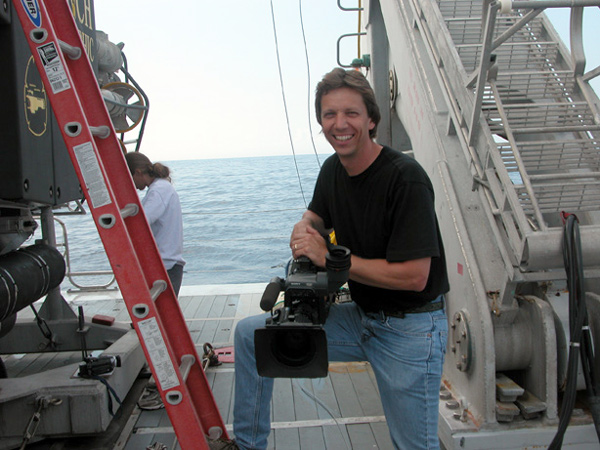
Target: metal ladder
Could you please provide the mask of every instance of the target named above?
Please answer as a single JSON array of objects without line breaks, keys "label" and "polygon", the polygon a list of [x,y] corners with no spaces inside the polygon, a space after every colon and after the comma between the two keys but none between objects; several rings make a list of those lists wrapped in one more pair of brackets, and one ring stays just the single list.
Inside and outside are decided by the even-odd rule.
[{"label": "metal ladder", "polygon": [[13,3],[42,79],[90,209],[144,352],[180,444],[183,449],[209,449],[206,438],[227,438],[227,433],[209,386],[199,358],[146,219],[98,85],[67,2],[63,0],[36,0]]}]

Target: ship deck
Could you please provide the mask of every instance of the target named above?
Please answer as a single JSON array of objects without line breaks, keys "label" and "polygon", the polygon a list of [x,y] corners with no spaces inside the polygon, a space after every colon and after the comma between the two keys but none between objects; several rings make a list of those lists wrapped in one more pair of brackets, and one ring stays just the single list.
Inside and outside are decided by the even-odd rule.
[{"label": "ship deck", "polygon": [[[276,379],[272,404],[272,432],[269,438],[269,448],[281,450],[356,449],[393,449],[374,377],[370,364],[364,362],[349,363],[331,363],[328,377],[316,379]],[[181,308],[198,351],[202,356],[204,343],[210,343],[219,357],[220,365],[206,367],[206,374],[229,434],[232,435],[235,366],[232,360],[233,333],[238,321],[247,316],[261,312],[258,305],[266,284],[183,286],[179,296]],[[137,403],[148,380],[148,373],[143,370],[107,431],[100,436],[63,440],[60,448],[113,449],[138,450],[162,443],[168,449],[180,448],[165,409],[141,410]],[[75,312],[82,305],[86,318],[99,314],[114,317],[116,321],[129,322],[129,315],[118,291],[65,293],[64,297]],[[46,353],[3,356],[9,377],[23,376],[53,368],[61,364],[72,363],[81,359],[81,352],[70,352],[59,356]],[[27,449],[57,448],[46,442],[31,443]],[[27,309],[18,314],[20,319],[34,314]]]}]

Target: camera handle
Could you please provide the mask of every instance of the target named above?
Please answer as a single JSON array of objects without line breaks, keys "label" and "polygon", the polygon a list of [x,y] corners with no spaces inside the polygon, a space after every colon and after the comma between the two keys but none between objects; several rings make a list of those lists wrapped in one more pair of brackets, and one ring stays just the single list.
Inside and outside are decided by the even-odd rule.
[{"label": "camera handle", "polygon": [[272,310],[279,296],[279,293],[283,290],[285,281],[279,277],[273,277],[269,283],[266,287],[264,292],[261,298],[260,305],[261,309],[267,312]]}]

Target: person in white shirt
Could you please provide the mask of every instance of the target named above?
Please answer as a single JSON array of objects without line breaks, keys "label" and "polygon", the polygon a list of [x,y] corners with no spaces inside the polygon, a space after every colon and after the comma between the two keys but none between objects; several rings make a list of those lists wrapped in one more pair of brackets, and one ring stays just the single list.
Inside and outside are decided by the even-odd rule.
[{"label": "person in white shirt", "polygon": [[185,262],[182,255],[183,251],[183,224],[181,207],[179,197],[171,182],[170,169],[166,166],[158,162],[152,163],[147,156],[139,152],[131,152],[124,154],[136,188],[140,190],[148,189],[141,203],[155,239],[158,249],[176,295],[178,295],[182,282]]}]

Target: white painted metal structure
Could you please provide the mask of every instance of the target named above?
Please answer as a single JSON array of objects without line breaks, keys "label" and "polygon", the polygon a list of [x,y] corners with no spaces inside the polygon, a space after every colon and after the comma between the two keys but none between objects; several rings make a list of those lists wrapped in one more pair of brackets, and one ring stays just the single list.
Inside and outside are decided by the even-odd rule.
[{"label": "white painted metal structure", "polygon": [[[581,28],[584,7],[600,5],[600,1],[523,1],[511,2],[451,0],[372,0],[365,5],[365,19],[371,66],[367,69],[383,111],[378,141],[413,153],[431,175],[437,195],[436,204],[446,247],[451,286],[448,298],[450,334],[440,406],[440,438],[446,448],[526,448],[550,444],[557,428],[560,392],[565,376],[568,334],[566,275],[563,265],[561,212],[574,213],[579,218],[590,323],[598,349],[599,324],[600,206],[600,101],[587,82],[600,72],[598,68],[586,73]],[[584,448],[599,448],[591,417],[584,409],[568,430],[563,444]],[[544,7],[571,7],[571,54],[544,14]]]}]

